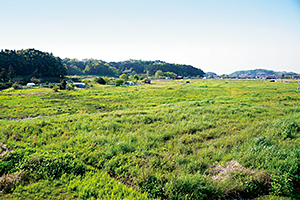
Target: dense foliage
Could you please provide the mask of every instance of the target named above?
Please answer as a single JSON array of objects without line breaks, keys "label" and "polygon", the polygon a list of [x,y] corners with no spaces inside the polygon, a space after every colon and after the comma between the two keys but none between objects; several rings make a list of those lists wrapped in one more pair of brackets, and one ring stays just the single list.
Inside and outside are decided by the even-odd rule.
[{"label": "dense foliage", "polygon": [[196,76],[203,77],[204,73],[202,70],[189,65],[175,64],[168,63],[159,60],[155,61],[130,60],[120,62],[106,62],[101,60],[91,59],[85,59],[81,61],[74,59],[65,58],[63,61],[64,64],[68,69],[70,75],[80,74],[97,75],[118,76],[123,73],[136,73],[141,74],[154,75],[159,69],[163,72],[172,72],[178,75],[185,76]]},{"label": "dense foliage", "polygon": [[17,76],[26,76],[39,78],[42,77],[64,77],[67,73],[67,69],[62,65],[62,61],[59,57],[55,57],[51,54],[37,50],[33,49],[28,49],[22,50],[17,51],[13,50],[1,50],[0,55],[0,82],[7,82]]},{"label": "dense foliage", "polygon": [[[300,172],[300,97],[296,90],[296,84],[281,82],[273,83],[265,81],[226,80],[190,80],[189,85],[177,80],[155,82],[149,85],[125,86],[119,87],[95,84],[93,88],[88,89],[54,92],[48,89],[5,90],[0,93],[0,139],[1,143],[0,156],[0,188],[4,196],[31,198],[60,196],[66,198],[138,199],[151,197],[165,199],[224,199],[253,198],[270,194],[280,199],[299,198]],[[268,200],[268,196],[260,198]]]}]

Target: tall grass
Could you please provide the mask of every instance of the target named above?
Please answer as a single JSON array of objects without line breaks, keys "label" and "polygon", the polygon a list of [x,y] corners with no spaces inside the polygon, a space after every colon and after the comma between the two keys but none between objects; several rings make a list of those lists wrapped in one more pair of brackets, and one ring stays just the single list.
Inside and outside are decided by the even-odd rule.
[{"label": "tall grass", "polygon": [[[299,171],[300,119],[299,96],[290,84],[255,81],[221,80],[199,80],[187,85],[174,81],[139,86],[137,90],[132,87],[97,86],[89,90],[64,91],[59,93],[46,90],[26,90],[26,95],[20,95],[15,90],[0,92],[1,106],[0,139],[10,151],[1,153],[0,171],[2,175],[12,175],[21,171],[25,172],[23,182],[13,183],[6,192],[19,196],[28,192],[28,198],[34,197],[32,191],[48,184],[48,180],[54,180],[58,183],[52,186],[54,191],[63,191],[68,197],[86,198],[132,198],[193,199],[224,198],[251,198],[269,194],[297,198],[299,186]],[[227,170],[232,161],[236,161],[241,168],[225,172],[226,176],[216,173],[211,174],[211,170],[218,168]],[[13,116],[12,112],[16,113],[14,118],[33,116],[38,118],[30,119],[8,120]],[[112,185],[112,189],[105,188],[105,184]],[[64,186],[69,189],[61,189],[60,184]],[[108,174],[116,180],[108,178]],[[117,180],[123,183],[118,185]],[[26,99],[30,103],[24,103]],[[133,191],[131,187],[138,189]]]}]

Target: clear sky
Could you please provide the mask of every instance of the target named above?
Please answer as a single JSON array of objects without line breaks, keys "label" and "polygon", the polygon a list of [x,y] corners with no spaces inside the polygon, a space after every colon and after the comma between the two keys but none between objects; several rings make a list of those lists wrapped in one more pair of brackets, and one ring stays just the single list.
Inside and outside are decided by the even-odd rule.
[{"label": "clear sky", "polygon": [[0,0],[0,49],[19,49],[33,48],[47,52],[52,52],[55,56],[81,59],[86,58],[100,59],[106,61],[121,61],[131,59],[154,60],[160,60],[172,63],[188,64],[201,69],[206,72],[211,71],[220,74],[228,74],[238,70],[255,69],[261,68],[279,71],[292,71],[300,73],[300,0],[25,0]]}]

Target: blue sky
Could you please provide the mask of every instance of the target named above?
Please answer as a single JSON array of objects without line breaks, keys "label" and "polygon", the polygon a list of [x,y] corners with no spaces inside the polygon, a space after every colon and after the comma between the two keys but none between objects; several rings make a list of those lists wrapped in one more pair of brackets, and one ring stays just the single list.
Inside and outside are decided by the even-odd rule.
[{"label": "blue sky", "polygon": [[104,0],[0,0],[0,49],[19,49],[34,48],[42,51],[51,52],[56,56],[81,59],[86,58],[93,58],[108,61],[121,61],[129,59],[156,60],[161,60],[172,63],[188,64],[201,69],[206,72],[211,71],[220,74],[228,74],[238,70],[255,69],[261,68],[279,71],[292,71],[300,73],[300,0]]}]

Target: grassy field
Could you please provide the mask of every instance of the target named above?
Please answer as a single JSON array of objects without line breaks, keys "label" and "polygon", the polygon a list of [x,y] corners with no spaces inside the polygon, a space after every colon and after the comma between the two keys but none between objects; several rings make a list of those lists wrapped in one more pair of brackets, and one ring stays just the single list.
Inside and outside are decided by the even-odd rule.
[{"label": "grassy field", "polygon": [[300,199],[300,97],[295,83],[277,82],[273,83],[259,80],[193,80],[188,84],[176,80],[154,82],[150,85],[123,86],[119,87],[94,84],[93,88],[79,90],[54,92],[50,89],[41,89],[5,90],[0,92],[0,198],[38,199],[42,198],[65,199],[88,199],[92,198],[107,199],[231,199],[244,198],[273,199]]}]

